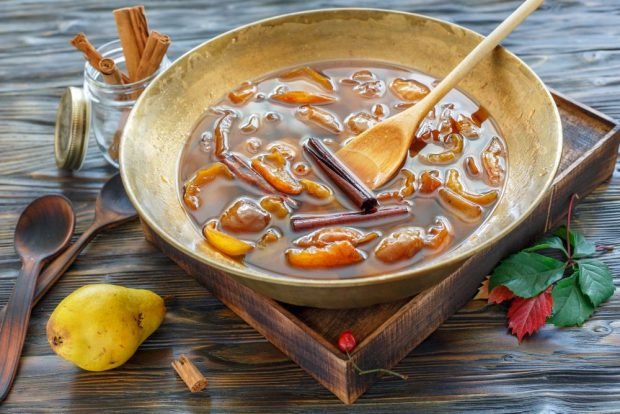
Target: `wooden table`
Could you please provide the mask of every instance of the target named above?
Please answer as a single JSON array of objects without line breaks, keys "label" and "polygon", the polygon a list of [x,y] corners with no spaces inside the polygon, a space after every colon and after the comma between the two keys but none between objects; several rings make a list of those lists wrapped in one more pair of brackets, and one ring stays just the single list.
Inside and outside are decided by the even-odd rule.
[{"label": "wooden table", "polygon": [[[491,411],[620,411],[620,293],[616,293],[582,328],[560,329],[549,326],[520,345],[506,330],[504,308],[471,301],[395,368],[410,377],[406,382],[389,377],[379,381],[352,407],[344,405],[145,241],[136,222],[97,238],[34,311],[18,378],[1,412],[117,410],[127,409],[169,412],[207,411],[220,412],[320,412]],[[92,142],[84,169],[72,175],[56,170],[52,144],[56,103],[65,86],[82,84],[82,57],[68,46],[70,36],[84,30],[96,45],[111,40],[115,35],[111,10],[128,2],[84,0],[28,1],[2,0],[0,18],[0,284],[0,304],[5,304],[20,266],[12,244],[12,233],[19,212],[36,196],[58,192],[70,198],[78,214],[78,233],[85,229],[92,217],[94,201],[100,185],[115,171],[106,165]],[[550,0],[504,44],[530,64],[548,85],[614,117],[620,117],[620,46],[620,2],[616,0]],[[84,284],[104,282],[151,289],[163,295],[173,295],[164,324],[126,365],[111,372],[86,373],[56,356],[47,344],[44,327],[52,310],[63,297]],[[214,35],[253,20],[287,12],[329,6],[341,7],[348,5],[391,8],[431,15],[487,33],[520,2],[516,1],[484,0],[451,0],[438,5],[436,0],[388,0],[384,2],[230,0],[216,4],[196,0],[176,1],[144,1],[151,26],[172,36],[174,42],[170,52],[172,59]],[[620,176],[616,175],[577,207],[575,225],[595,241],[616,245],[620,234]],[[169,365],[180,353],[190,354],[210,380],[208,390],[191,395]],[[616,250],[603,258],[616,275],[620,270],[620,251]]]}]

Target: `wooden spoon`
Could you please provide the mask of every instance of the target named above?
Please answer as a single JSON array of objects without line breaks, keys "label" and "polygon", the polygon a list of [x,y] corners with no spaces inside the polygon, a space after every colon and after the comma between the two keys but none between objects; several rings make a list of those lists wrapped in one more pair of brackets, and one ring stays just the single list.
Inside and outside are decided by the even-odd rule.
[{"label": "wooden spoon", "polygon": [[398,171],[404,160],[415,136],[417,130],[420,123],[440,100],[465,76],[510,33],[517,27],[534,11],[542,4],[543,0],[527,0],[507,18],[487,37],[479,44],[422,100],[406,110],[375,125],[353,139],[337,152],[337,156],[346,164],[359,179],[372,189],[379,187],[385,183]]},{"label": "wooden spoon", "polygon": [[75,215],[70,203],[65,197],[57,195],[49,195],[37,199],[30,204],[21,215],[16,226],[14,243],[16,250],[22,261],[22,267],[16,281],[15,287],[6,307],[6,314],[0,330],[0,401],[4,400],[9,392],[15,376],[27,331],[31,308],[37,277],[46,262],[69,244],[75,225]]},{"label": "wooden spoon", "polygon": [[[64,273],[76,259],[81,252],[94,237],[102,231],[116,226],[135,218],[137,214],[126,194],[119,174],[116,174],[103,186],[96,200],[95,219],[91,225],[72,245],[59,255],[46,267],[38,278],[32,306],[36,304]],[[0,322],[3,318],[5,309],[0,311]]]},{"label": "wooden spoon", "polygon": [[90,226],[70,247],[51,262],[42,272],[37,283],[33,305],[37,303],[70,266],[81,252],[99,233],[136,218],[137,214],[124,189],[121,179],[120,174],[116,174],[105,183],[97,197],[94,220]]}]

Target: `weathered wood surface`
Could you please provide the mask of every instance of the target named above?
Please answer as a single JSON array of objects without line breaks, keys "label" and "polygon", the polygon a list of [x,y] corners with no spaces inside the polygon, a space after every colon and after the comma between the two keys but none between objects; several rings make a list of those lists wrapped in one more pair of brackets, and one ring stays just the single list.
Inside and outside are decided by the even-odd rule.
[{"label": "weathered wood surface", "polygon": [[[0,410],[14,412],[142,409],[183,412],[190,411],[237,412],[316,411],[347,412],[353,409],[345,406],[146,242],[137,224],[130,224],[98,237],[34,311],[20,371],[13,391]],[[521,345],[506,333],[504,309],[471,303],[451,318],[396,367],[411,378],[406,383],[390,377],[377,382],[353,407],[356,411],[544,411],[551,412],[620,411],[618,346],[620,342],[620,292],[581,328],[557,329],[549,326]],[[64,86],[81,84],[81,59],[66,43],[76,31],[86,31],[96,44],[113,39],[111,10],[128,2],[66,1],[30,2],[3,0],[0,17],[0,228],[0,304],[6,303],[20,265],[12,245],[12,231],[18,214],[32,198],[48,193],[62,193],[71,199],[78,213],[78,231],[83,231],[92,217],[97,190],[113,170],[107,168],[92,145],[85,168],[73,176],[58,173],[53,162],[52,138],[55,107]],[[527,61],[550,86],[619,119],[620,5],[617,0],[551,0],[504,43]],[[98,374],[83,372],[55,356],[45,341],[44,328],[47,318],[58,301],[80,285],[95,282],[110,282],[152,289],[163,294],[175,295],[164,324],[129,363],[116,370]],[[152,26],[173,36],[172,57],[229,28],[260,18],[291,11],[330,6],[378,6],[417,12],[443,18],[486,33],[515,7],[518,1],[463,0],[446,2],[391,0],[381,3],[366,1],[350,2],[234,1],[207,4],[197,0],[174,3],[161,0],[145,2]],[[576,226],[599,242],[617,245],[620,198],[620,179],[618,174],[577,207]],[[181,353],[189,353],[211,381],[205,393],[189,394],[168,363]],[[604,257],[614,273],[620,275],[620,251]]]}]

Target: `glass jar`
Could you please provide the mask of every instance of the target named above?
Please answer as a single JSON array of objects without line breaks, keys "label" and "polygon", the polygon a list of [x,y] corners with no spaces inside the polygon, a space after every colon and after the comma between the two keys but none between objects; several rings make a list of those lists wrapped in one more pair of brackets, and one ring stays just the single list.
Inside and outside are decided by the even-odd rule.
[{"label": "glass jar", "polygon": [[[86,61],[84,72],[84,90],[91,106],[91,129],[94,134],[97,145],[104,157],[109,163],[118,168],[118,150],[123,128],[128,116],[136,101],[142,92],[158,74],[170,65],[170,61],[165,55],[160,66],[154,74],[140,81],[119,85],[112,85],[104,82],[102,74]],[[104,44],[98,50],[103,57],[113,59],[121,71],[126,73],[125,60],[119,40]]]}]

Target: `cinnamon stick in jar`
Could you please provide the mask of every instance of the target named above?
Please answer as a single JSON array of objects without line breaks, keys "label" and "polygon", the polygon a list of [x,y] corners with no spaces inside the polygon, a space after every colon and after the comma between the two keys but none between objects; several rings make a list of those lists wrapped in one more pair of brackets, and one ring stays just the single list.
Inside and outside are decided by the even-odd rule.
[{"label": "cinnamon stick in jar", "polygon": [[152,31],[149,35],[137,69],[135,81],[141,80],[150,76],[158,70],[170,44],[170,40],[169,36],[160,33],[156,31]]},{"label": "cinnamon stick in jar", "polygon": [[130,108],[124,108],[119,120],[119,123],[116,131],[113,136],[112,142],[108,149],[108,153],[113,160],[117,161],[119,158],[119,151],[122,134],[124,127],[130,113]]},{"label": "cinnamon stick in jar", "polygon": [[102,75],[103,79],[107,84],[114,85],[119,85],[123,84],[123,81],[121,72],[113,59],[109,58],[104,58],[99,62],[98,69]]},{"label": "cinnamon stick in jar", "polygon": [[84,56],[91,66],[98,70],[100,62],[103,58],[103,57],[90,42],[87,37],[84,33],[80,32],[71,39],[70,44],[83,53]]},{"label": "cinnamon stick in jar", "polygon": [[144,11],[144,6],[141,5],[128,8],[123,8],[115,10],[113,12],[121,44],[125,58],[125,62],[131,83],[140,80],[137,76],[137,72],[143,52],[146,46],[147,39],[149,35],[147,20]]}]

